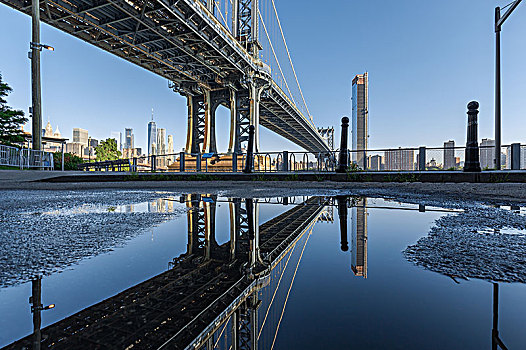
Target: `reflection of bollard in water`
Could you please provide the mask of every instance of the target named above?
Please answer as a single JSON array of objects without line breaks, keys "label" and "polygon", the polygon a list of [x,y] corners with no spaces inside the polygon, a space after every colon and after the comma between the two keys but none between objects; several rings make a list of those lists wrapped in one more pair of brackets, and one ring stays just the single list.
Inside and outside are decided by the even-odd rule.
[{"label": "reflection of bollard in water", "polygon": [[348,215],[347,204],[347,197],[343,196],[338,196],[337,198],[338,212],[340,225],[341,241],[341,251],[348,251],[349,247],[348,244],[347,219]]},{"label": "reflection of bollard in water", "polygon": [[465,154],[465,161],[464,172],[480,172],[481,170],[479,158],[478,135],[478,121],[477,121],[479,110],[478,112],[479,103],[475,101],[471,101],[468,105],[468,117],[467,138]]},{"label": "reflection of bollard in water", "polygon": [[243,171],[245,173],[251,173],[253,169],[254,157],[254,139],[255,129],[254,125],[250,125],[249,128],[249,134],[247,150],[247,154],[246,158],[245,167]]},{"label": "reflection of bollard in water", "polygon": [[348,138],[349,118],[344,116],[342,119],[342,126],[341,137],[339,157],[339,164],[336,172],[343,173],[348,170]]}]

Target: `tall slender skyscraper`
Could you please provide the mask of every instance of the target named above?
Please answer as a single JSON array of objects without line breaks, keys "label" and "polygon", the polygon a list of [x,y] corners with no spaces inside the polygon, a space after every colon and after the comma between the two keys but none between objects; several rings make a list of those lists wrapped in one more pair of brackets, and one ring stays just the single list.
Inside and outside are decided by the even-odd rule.
[{"label": "tall slender skyscraper", "polygon": [[[148,156],[149,156],[156,153],[152,151],[152,144],[155,144],[157,139],[157,131],[156,124],[153,119],[153,107],[152,110],[151,120],[148,124]],[[156,148],[155,146],[154,149]]]},{"label": "tall slender skyscraper", "polygon": [[157,155],[162,155],[166,154],[166,129],[163,128],[159,128],[157,131]]},{"label": "tall slender skyscraper", "polygon": [[133,149],[134,147],[134,140],[133,129],[131,128],[125,128],[125,133],[124,148],[127,149]]},{"label": "tall slender skyscraper", "polygon": [[367,166],[366,161],[367,157],[366,152],[368,146],[368,73],[367,72],[363,74],[355,76],[352,82],[352,127],[351,131],[352,135],[352,150],[361,151],[364,152],[352,152],[352,161],[365,170]]}]

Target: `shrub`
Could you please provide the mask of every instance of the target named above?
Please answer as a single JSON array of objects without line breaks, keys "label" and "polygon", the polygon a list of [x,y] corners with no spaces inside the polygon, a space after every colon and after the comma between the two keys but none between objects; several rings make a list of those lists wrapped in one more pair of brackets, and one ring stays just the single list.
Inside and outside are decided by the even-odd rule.
[{"label": "shrub", "polygon": [[[68,153],[64,153],[64,170],[78,170],[78,164],[84,163],[83,159],[75,155]],[[62,165],[62,157],[61,152],[55,152],[53,156],[54,162],[54,166],[55,170],[60,170]]]}]

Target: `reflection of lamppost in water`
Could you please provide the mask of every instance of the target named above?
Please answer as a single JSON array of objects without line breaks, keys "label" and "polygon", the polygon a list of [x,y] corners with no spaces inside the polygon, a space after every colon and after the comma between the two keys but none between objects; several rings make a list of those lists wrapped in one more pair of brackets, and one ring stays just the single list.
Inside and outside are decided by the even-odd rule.
[{"label": "reflection of lamppost in water", "polygon": [[507,350],[507,348],[499,337],[498,326],[498,299],[499,287],[498,283],[493,283],[493,315],[492,338],[492,350],[497,350],[499,347],[504,350]]},{"label": "reflection of lamppost in water", "polygon": [[41,324],[41,311],[51,309],[55,307],[55,304],[51,304],[47,306],[43,306],[41,302],[41,276],[36,276],[32,281],[32,294],[29,299],[29,303],[31,304],[31,311],[33,314],[33,326],[34,330],[33,335],[34,335],[33,342],[33,349],[40,349],[41,339],[41,330],[40,332]]}]

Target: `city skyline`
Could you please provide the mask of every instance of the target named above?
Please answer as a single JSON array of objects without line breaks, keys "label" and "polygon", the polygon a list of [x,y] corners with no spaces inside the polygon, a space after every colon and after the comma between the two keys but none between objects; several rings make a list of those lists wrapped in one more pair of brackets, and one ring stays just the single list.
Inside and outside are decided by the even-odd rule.
[{"label": "city skyline", "polygon": [[[494,2],[481,1],[476,4],[455,4],[457,11],[450,11],[452,1],[430,4],[430,15],[422,16],[415,1],[406,1],[400,5],[386,4],[379,8],[373,4],[337,1],[334,5],[343,10],[333,15],[341,16],[345,13],[362,13],[370,16],[355,16],[354,22],[372,21],[365,32],[346,40],[355,30],[325,16],[320,17],[310,5],[305,8],[307,18],[318,18],[360,53],[353,54],[346,46],[332,47],[341,40],[320,41],[314,29],[294,18],[294,4],[278,3],[285,25],[293,56],[298,58],[296,65],[316,126],[336,126],[335,139],[339,139],[339,120],[344,115],[350,116],[351,79],[357,73],[365,71],[374,72],[370,93],[371,136],[369,148],[382,148],[396,145],[416,147],[420,145],[439,146],[445,139],[454,138],[459,145],[465,142],[466,103],[475,98],[481,103],[480,138],[493,138],[493,58],[494,34],[492,28]],[[92,130],[94,137],[103,138],[108,134],[100,128],[115,130],[123,124],[136,130],[136,140],[145,140],[136,146],[146,149],[146,132],[142,123],[152,106],[156,109],[158,122],[178,132],[174,140],[174,149],[184,148],[187,113],[185,99],[168,89],[166,81],[124,61],[98,50],[46,25],[42,25],[42,40],[55,45],[56,51],[42,54],[43,98],[43,120],[49,116],[65,131],[75,126]],[[519,44],[526,31],[523,11],[516,11],[517,19],[506,24],[503,35],[503,143],[522,141],[522,129],[513,127],[524,115],[520,92],[525,88],[526,74],[520,67],[525,52]],[[27,112],[30,101],[27,50],[31,18],[0,5],[0,16],[5,19],[1,25],[0,36],[6,50],[13,53],[0,58],[0,69],[5,79],[15,90],[9,98],[10,104]],[[262,149],[300,149],[262,127]],[[228,134],[228,111],[220,107],[217,126],[218,135]],[[85,66],[85,72],[80,72],[66,64],[74,60]],[[220,137],[218,141],[218,152],[227,151],[228,141]],[[83,86],[59,77],[79,74],[77,81],[84,81]],[[452,24],[440,32],[435,30],[444,21]],[[311,53],[314,44],[321,53],[331,52],[331,56]],[[85,100],[85,95],[102,107],[90,106]],[[396,39],[402,34],[408,37],[402,42]],[[393,11],[400,14],[396,20],[391,17]],[[351,62],[342,66],[335,62]],[[478,58],[473,60],[472,49]],[[435,130],[430,137],[429,129]],[[419,31],[411,30],[416,25]],[[411,139],[403,136],[410,133]]]}]

